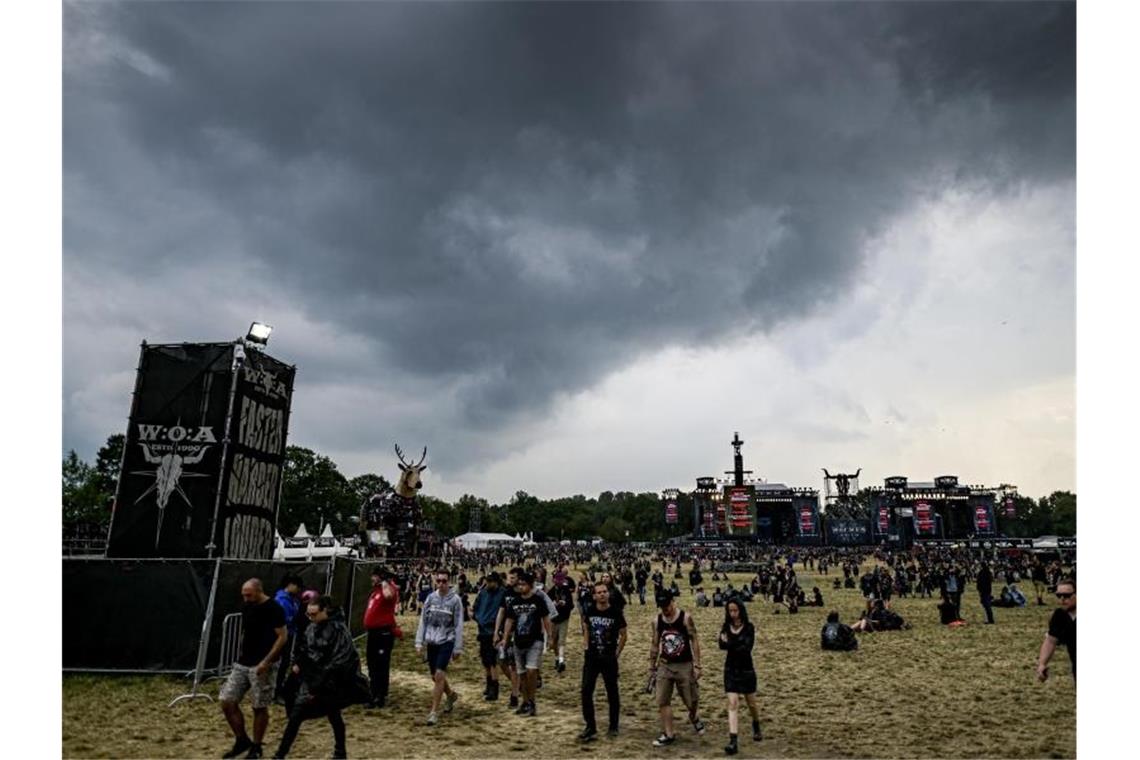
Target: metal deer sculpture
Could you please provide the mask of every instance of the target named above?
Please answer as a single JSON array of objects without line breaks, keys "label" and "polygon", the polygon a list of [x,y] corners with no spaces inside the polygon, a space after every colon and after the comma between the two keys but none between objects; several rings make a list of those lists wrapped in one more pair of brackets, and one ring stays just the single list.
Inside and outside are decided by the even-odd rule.
[{"label": "metal deer sculpture", "polygon": [[427,469],[426,460],[427,450],[425,446],[420,459],[415,465],[407,461],[397,444],[395,448],[401,473],[395,488],[389,487],[369,497],[361,507],[360,524],[362,553],[366,556],[375,556],[379,555],[378,532],[383,529],[387,532],[389,551],[393,556],[402,557],[415,556],[418,546],[419,526],[422,520],[422,512],[416,499],[417,492],[423,487],[421,473]]}]

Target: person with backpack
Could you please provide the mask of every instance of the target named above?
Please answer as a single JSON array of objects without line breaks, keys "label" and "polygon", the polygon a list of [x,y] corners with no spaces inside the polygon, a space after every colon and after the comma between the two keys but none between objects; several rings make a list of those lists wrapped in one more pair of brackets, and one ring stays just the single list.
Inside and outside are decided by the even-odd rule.
[{"label": "person with backpack", "polygon": [[858,641],[851,627],[841,622],[838,611],[833,611],[828,614],[827,621],[821,630],[821,649],[831,651],[853,651],[858,649]]}]

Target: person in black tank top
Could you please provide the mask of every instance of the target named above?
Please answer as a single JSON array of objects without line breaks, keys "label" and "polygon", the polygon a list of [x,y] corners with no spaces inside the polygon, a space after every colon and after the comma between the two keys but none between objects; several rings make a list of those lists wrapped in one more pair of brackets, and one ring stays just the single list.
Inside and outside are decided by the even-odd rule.
[{"label": "person in black tank top", "polygon": [[675,741],[671,703],[673,690],[675,685],[688,710],[689,720],[697,734],[704,734],[705,726],[699,717],[698,706],[699,693],[698,686],[701,670],[701,652],[694,621],[690,615],[677,608],[671,592],[662,590],[656,594],[656,602],[661,611],[653,623],[650,657],[650,672],[656,674],[656,698],[663,730],[653,744],[658,747],[670,745]]}]

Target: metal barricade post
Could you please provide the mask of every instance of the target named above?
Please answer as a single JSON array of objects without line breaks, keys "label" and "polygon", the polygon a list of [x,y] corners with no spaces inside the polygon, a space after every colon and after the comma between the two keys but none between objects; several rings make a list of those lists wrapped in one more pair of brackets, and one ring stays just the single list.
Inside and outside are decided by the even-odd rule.
[{"label": "metal barricade post", "polygon": [[207,604],[199,646],[193,684],[191,692],[176,698],[167,706],[171,707],[182,700],[192,700],[196,698],[204,698],[213,702],[213,697],[198,692],[201,683],[209,641],[209,635],[213,617],[220,572],[221,560],[216,559],[213,578]]}]

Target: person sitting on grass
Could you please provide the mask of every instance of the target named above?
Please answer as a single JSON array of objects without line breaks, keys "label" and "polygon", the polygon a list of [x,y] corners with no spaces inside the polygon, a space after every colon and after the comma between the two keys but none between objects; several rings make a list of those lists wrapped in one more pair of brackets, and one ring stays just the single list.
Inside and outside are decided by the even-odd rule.
[{"label": "person sitting on grass", "polygon": [[910,627],[901,616],[885,607],[882,599],[876,599],[873,603],[872,611],[863,617],[851,627],[855,632],[869,632],[899,630]]},{"label": "person sitting on grass", "polygon": [[710,600],[703,587],[697,587],[695,599],[697,607],[708,607],[710,603]]},{"label": "person sitting on grass", "polygon": [[831,611],[828,616],[826,623],[821,630],[821,649],[832,651],[851,651],[858,649],[858,641],[851,626],[841,623],[838,611]]}]

